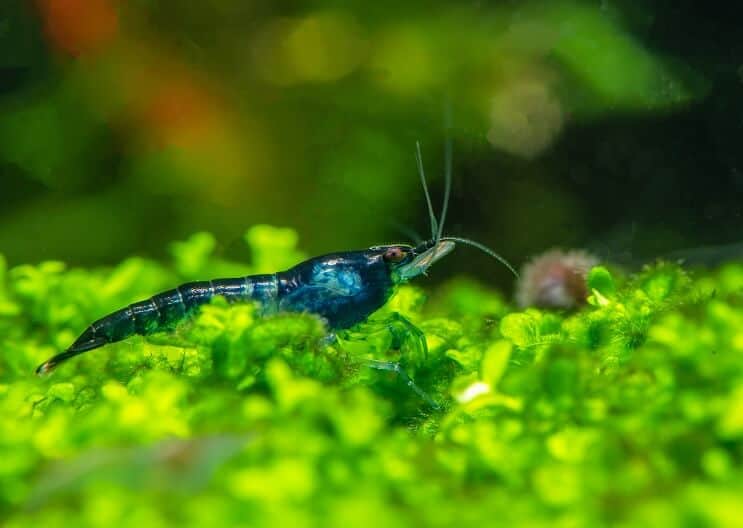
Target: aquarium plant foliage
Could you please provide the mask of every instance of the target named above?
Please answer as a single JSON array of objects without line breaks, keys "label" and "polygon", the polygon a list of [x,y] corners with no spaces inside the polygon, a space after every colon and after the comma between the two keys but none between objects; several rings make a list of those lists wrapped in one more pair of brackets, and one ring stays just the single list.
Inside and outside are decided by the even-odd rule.
[{"label": "aquarium plant foliage", "polygon": [[[743,264],[732,263],[710,272],[691,273],[673,263],[655,263],[632,275],[595,266],[587,277],[588,304],[576,312],[517,309],[504,295],[461,277],[429,290],[424,280],[402,288],[375,319],[384,321],[386,312],[399,311],[425,332],[429,354],[423,355],[403,330],[367,323],[328,341],[322,321],[308,315],[279,315],[261,320],[251,306],[230,306],[218,299],[173,332],[148,338],[137,337],[74,358],[46,377],[33,376],[35,365],[69,345],[92,320],[134,301],[187,280],[280,270],[302,259],[295,232],[258,225],[246,234],[253,258],[249,266],[215,259],[213,237],[203,232],[172,246],[173,261],[167,265],[133,257],[110,269],[69,269],[62,261],[12,267],[0,260],[0,518],[4,527],[53,526],[293,526],[297,527],[508,526],[740,526],[743,485]],[[390,373],[372,371],[362,366],[364,358],[397,359],[442,408],[429,407]]]}]

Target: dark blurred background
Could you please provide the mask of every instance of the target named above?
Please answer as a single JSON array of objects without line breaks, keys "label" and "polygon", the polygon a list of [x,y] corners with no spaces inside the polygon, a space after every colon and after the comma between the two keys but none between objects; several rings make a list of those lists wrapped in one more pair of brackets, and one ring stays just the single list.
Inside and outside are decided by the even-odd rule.
[{"label": "dark blurred background", "polygon": [[[6,0],[0,3],[0,250],[12,264],[57,259],[88,266],[111,264],[130,253],[164,259],[169,242],[202,230],[215,233],[223,256],[247,259],[241,235],[252,224],[265,223],[297,229],[303,250],[311,254],[404,240],[398,224],[427,233],[427,214],[415,166],[415,141],[420,140],[435,203],[441,203],[445,138],[454,142],[454,183],[447,232],[484,241],[517,265],[535,253],[554,246],[590,248],[602,256],[630,266],[666,254],[693,254],[701,246],[716,258],[733,258],[743,223],[743,41],[736,7],[710,7],[695,1],[406,2],[333,0],[183,2],[179,0]],[[434,274],[439,277],[468,271],[502,286],[510,282],[507,272],[473,251],[461,250]]]}]

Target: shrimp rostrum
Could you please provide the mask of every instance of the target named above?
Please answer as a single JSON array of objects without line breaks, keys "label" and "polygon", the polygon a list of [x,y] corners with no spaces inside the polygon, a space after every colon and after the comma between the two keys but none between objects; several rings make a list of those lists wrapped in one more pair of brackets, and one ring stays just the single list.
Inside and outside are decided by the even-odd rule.
[{"label": "shrimp rostrum", "polygon": [[[435,217],[427,187],[418,144],[416,158],[430,216],[431,238],[416,245],[398,244],[374,246],[366,249],[333,253],[309,259],[281,272],[187,283],[116,311],[92,323],[67,350],[49,359],[37,368],[37,374],[47,373],[64,361],[80,354],[136,335],[146,335],[165,330],[188,317],[216,296],[222,296],[229,302],[253,302],[259,305],[261,314],[269,315],[281,312],[307,312],[321,317],[331,332],[346,329],[364,321],[387,302],[398,285],[425,274],[432,265],[450,253],[458,243],[474,246],[502,262],[515,274],[513,267],[487,247],[468,239],[442,235],[451,184],[450,154],[447,159],[445,195],[440,220]],[[435,405],[406,374],[398,362],[370,361],[368,367],[396,372],[404,382],[428,402]],[[398,314],[397,320],[413,326]]]}]

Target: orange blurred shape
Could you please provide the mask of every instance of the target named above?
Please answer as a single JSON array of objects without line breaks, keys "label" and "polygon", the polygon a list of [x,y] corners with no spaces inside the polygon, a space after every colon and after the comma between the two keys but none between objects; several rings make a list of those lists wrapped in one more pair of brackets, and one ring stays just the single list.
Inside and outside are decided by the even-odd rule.
[{"label": "orange blurred shape", "polygon": [[183,146],[195,146],[208,137],[221,125],[221,114],[218,101],[205,89],[187,79],[174,79],[158,86],[149,96],[145,103],[142,116],[150,133],[162,144],[173,144]]},{"label": "orange blurred shape", "polygon": [[109,42],[116,36],[118,29],[118,15],[115,6],[115,0],[37,0],[37,4],[41,13],[47,37],[57,49],[74,56],[96,51]]}]

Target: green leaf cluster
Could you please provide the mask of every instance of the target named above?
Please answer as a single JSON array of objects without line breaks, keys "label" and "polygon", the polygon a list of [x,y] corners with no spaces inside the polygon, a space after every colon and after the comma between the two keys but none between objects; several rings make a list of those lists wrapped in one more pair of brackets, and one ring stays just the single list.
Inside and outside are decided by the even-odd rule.
[{"label": "green leaf cluster", "polygon": [[[229,306],[220,298],[171,332],[147,339],[136,337],[77,357],[42,379],[32,375],[35,365],[68,344],[93,318],[196,275],[211,276],[213,270],[251,272],[271,262],[283,266],[300,259],[293,232],[263,227],[246,236],[258,261],[247,267],[214,259],[211,235],[201,234],[173,246],[173,262],[165,265],[133,257],[111,269],[73,270],[58,262],[10,268],[0,259],[0,514],[3,526],[453,526],[739,526],[743,478],[743,265],[732,263],[710,272],[692,274],[676,265],[658,262],[629,277],[598,267],[588,275],[589,304],[578,312],[515,311],[503,296],[469,280],[456,278],[425,296],[420,284],[403,288],[373,320],[331,340],[320,320],[308,314],[259,318],[252,306]],[[443,409],[430,408],[391,373],[367,370],[363,358],[398,360]],[[402,314],[425,333],[427,354],[410,344],[410,332],[380,324],[392,310]]]}]

